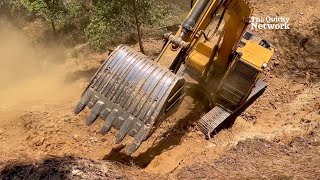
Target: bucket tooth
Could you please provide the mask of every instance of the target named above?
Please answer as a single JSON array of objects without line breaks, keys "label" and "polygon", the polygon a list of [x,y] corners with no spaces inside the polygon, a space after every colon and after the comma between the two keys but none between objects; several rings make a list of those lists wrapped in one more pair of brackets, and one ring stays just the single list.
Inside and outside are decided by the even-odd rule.
[{"label": "bucket tooth", "polygon": [[92,96],[88,104],[87,105],[91,110],[93,107],[99,99],[100,98],[96,95]]},{"label": "bucket tooth", "polygon": [[100,115],[103,119],[106,119],[111,112],[111,108],[107,107],[105,108],[104,108]]},{"label": "bucket tooth", "polygon": [[79,103],[76,106],[74,112],[76,115],[80,113],[83,110],[90,100],[92,96],[92,92],[90,88],[88,89],[87,87],[87,89],[84,94],[83,94],[81,99]]},{"label": "bucket tooth", "polygon": [[104,103],[102,101],[98,101],[93,107],[91,113],[88,117],[86,123],[87,126],[89,126],[98,118],[101,111],[103,107]]},{"label": "bucket tooth", "polygon": [[80,102],[76,105],[74,112],[75,115],[76,113],[76,115],[80,113],[85,107],[87,105],[85,105]]},{"label": "bucket tooth", "polygon": [[112,125],[114,120],[116,117],[118,113],[118,110],[116,109],[114,109],[106,119],[104,124],[100,132],[102,133],[100,134],[106,134],[110,129]]},{"label": "bucket tooth", "polygon": [[112,126],[117,129],[121,129],[120,128],[125,121],[126,118],[127,120],[128,115],[124,116],[119,116],[114,119]]},{"label": "bucket tooth", "polygon": [[106,120],[104,124],[100,130],[100,133],[104,135],[108,133],[110,129],[112,124],[108,121]]},{"label": "bucket tooth", "polygon": [[129,132],[128,132],[130,136],[134,137],[136,135],[140,129],[143,123],[142,122],[142,121],[137,118],[135,118],[135,123],[134,121],[131,129]]},{"label": "bucket tooth", "polygon": [[150,127],[145,126],[144,125],[134,137],[134,141],[129,147],[127,151],[127,154],[131,155],[133,153],[139,148],[142,142],[148,135],[151,129]]},{"label": "bucket tooth", "polygon": [[130,116],[123,124],[120,129],[116,137],[116,144],[119,144],[124,138],[129,130],[131,126],[134,121],[134,117]]},{"label": "bucket tooth", "polygon": [[131,148],[131,154],[135,151],[146,138],[156,122],[162,122],[168,115],[168,109],[172,109],[176,110],[179,103],[173,104],[171,102],[181,101],[184,96],[184,86],[185,80],[164,67],[149,59],[144,55],[136,51],[129,47],[121,45],[110,55],[95,74],[81,98],[75,109],[76,115],[86,106],[92,109],[86,124],[90,125],[99,117],[105,120],[104,124],[100,130],[102,134],[105,134],[112,128],[118,129],[117,142],[121,142],[127,134],[134,138],[134,143]]}]

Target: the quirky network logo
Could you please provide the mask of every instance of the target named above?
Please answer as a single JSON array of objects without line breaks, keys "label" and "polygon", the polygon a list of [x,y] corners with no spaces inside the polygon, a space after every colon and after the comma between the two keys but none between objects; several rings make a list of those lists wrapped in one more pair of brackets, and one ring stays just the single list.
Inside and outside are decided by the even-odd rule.
[{"label": "the quirky network logo", "polygon": [[290,18],[286,17],[274,16],[269,16],[262,18],[257,17],[253,16],[251,18],[251,28],[252,30],[259,29],[274,29],[278,30],[283,29],[290,29],[290,25],[289,22]]}]

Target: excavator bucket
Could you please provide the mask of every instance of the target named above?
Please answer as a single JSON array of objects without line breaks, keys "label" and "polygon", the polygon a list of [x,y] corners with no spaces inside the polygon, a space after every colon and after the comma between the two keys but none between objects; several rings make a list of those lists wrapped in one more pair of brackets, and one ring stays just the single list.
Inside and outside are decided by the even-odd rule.
[{"label": "excavator bucket", "polygon": [[106,121],[101,129],[101,134],[106,134],[112,127],[118,129],[119,131],[116,137],[116,143],[120,143],[127,134],[134,138],[133,142],[126,153],[130,154],[135,152],[142,142],[147,139],[155,127],[160,124],[163,120],[176,110],[184,95],[184,86],[185,80],[173,73],[168,69],[154,62],[141,53],[137,52],[131,48],[121,44],[117,49],[112,52],[96,73],[82,95],[80,100],[75,109],[75,114],[80,113],[86,106],[91,109],[91,113],[87,119],[86,124],[91,125],[99,116]]}]

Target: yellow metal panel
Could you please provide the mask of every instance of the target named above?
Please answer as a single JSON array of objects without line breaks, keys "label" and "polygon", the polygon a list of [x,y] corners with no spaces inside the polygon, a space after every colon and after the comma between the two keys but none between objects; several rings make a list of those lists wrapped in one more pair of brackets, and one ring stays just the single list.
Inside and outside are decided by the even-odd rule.
[{"label": "yellow metal panel", "polygon": [[205,69],[208,63],[212,53],[213,49],[213,44],[209,42],[202,42],[198,43],[195,49],[191,53],[188,57],[186,62],[187,64],[187,65],[200,72],[203,72]]},{"label": "yellow metal panel", "polygon": [[237,51],[242,53],[241,59],[257,67],[258,68],[262,68],[263,64],[268,62],[271,58],[273,54],[273,50],[268,49],[263,47],[258,44],[251,41],[248,41],[244,47],[237,49],[239,50]]},{"label": "yellow metal panel", "polygon": [[196,51],[197,51],[204,55],[205,56],[210,57],[213,49],[213,44],[210,44],[210,42],[207,42],[203,43],[201,42],[197,44]]},{"label": "yellow metal panel", "polygon": [[[215,0],[211,0],[209,7],[204,13],[200,20],[195,27],[193,32],[189,32],[188,36],[186,36],[183,40],[190,43],[190,45],[189,49],[192,49],[198,40],[197,35],[200,30],[204,30],[212,20],[211,16],[213,11],[218,7],[220,1]],[[172,50],[171,47],[172,44],[170,42],[163,50],[159,56],[156,61],[160,64],[168,68],[170,68],[170,66],[175,59],[179,53],[181,49],[177,50]],[[181,31],[182,27],[180,27],[175,36],[178,37]],[[191,10],[188,15],[189,17],[192,11],[192,10]],[[187,58],[190,59],[190,58],[191,57]]]},{"label": "yellow metal panel", "polygon": [[195,51],[188,57],[187,61],[187,65],[196,70],[199,72],[203,72],[205,69],[205,68],[209,61],[209,57],[205,56],[202,54],[196,51]]},{"label": "yellow metal panel", "polygon": [[249,18],[252,14],[252,10],[245,0],[232,0],[227,8],[225,19],[224,36],[221,47],[218,52],[218,59],[217,63],[222,66],[226,66],[228,62],[229,58],[229,57],[232,53],[234,49],[233,49],[237,44],[242,36],[243,33],[248,24],[244,22],[245,18]]}]

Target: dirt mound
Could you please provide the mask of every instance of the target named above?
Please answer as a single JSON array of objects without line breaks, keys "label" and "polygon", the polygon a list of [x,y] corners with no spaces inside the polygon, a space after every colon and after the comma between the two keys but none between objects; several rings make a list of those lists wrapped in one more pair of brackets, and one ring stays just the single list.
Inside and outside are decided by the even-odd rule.
[{"label": "dirt mound", "polygon": [[[293,138],[288,144],[281,144],[263,139],[249,139],[241,141],[234,147],[224,155],[213,161],[205,161],[187,166],[170,175],[169,179],[317,179],[320,175],[320,124],[306,135]],[[0,177],[4,179],[97,179],[166,179],[166,176],[156,176],[142,171],[134,167],[126,166],[122,164],[108,161],[99,161],[70,157],[52,157],[39,162],[9,165],[3,168]]]},{"label": "dirt mound", "polygon": [[287,76],[295,78],[301,82],[304,81],[318,81],[320,72],[320,62],[318,58],[320,53],[319,49],[320,41],[320,26],[319,28],[320,21],[318,8],[320,4],[319,0],[306,0],[302,2],[295,0],[280,1],[274,0],[265,1],[255,0],[250,1],[255,9],[254,16],[260,17],[262,18],[270,16],[286,17],[290,18],[289,20],[290,30],[256,30],[253,32],[259,34],[268,40],[276,47],[276,51],[269,68],[273,71],[269,72],[275,76]]},{"label": "dirt mound", "polygon": [[[21,164],[13,166],[8,166],[4,168],[0,175],[1,179],[5,180],[18,179],[30,180],[45,179],[50,179],[54,180],[63,179],[132,179],[132,177],[137,176],[126,167],[120,164],[90,160],[80,158],[70,157],[66,157],[62,158],[52,157],[39,163],[25,164]],[[145,179],[147,174],[139,176]]]},{"label": "dirt mound", "polygon": [[177,175],[178,179],[316,179],[320,177],[320,125],[319,125],[308,134],[304,136],[297,137],[287,144],[281,144],[263,139],[257,139],[240,141],[237,146],[236,146],[220,158],[214,161],[202,163],[185,168],[182,169]]}]

